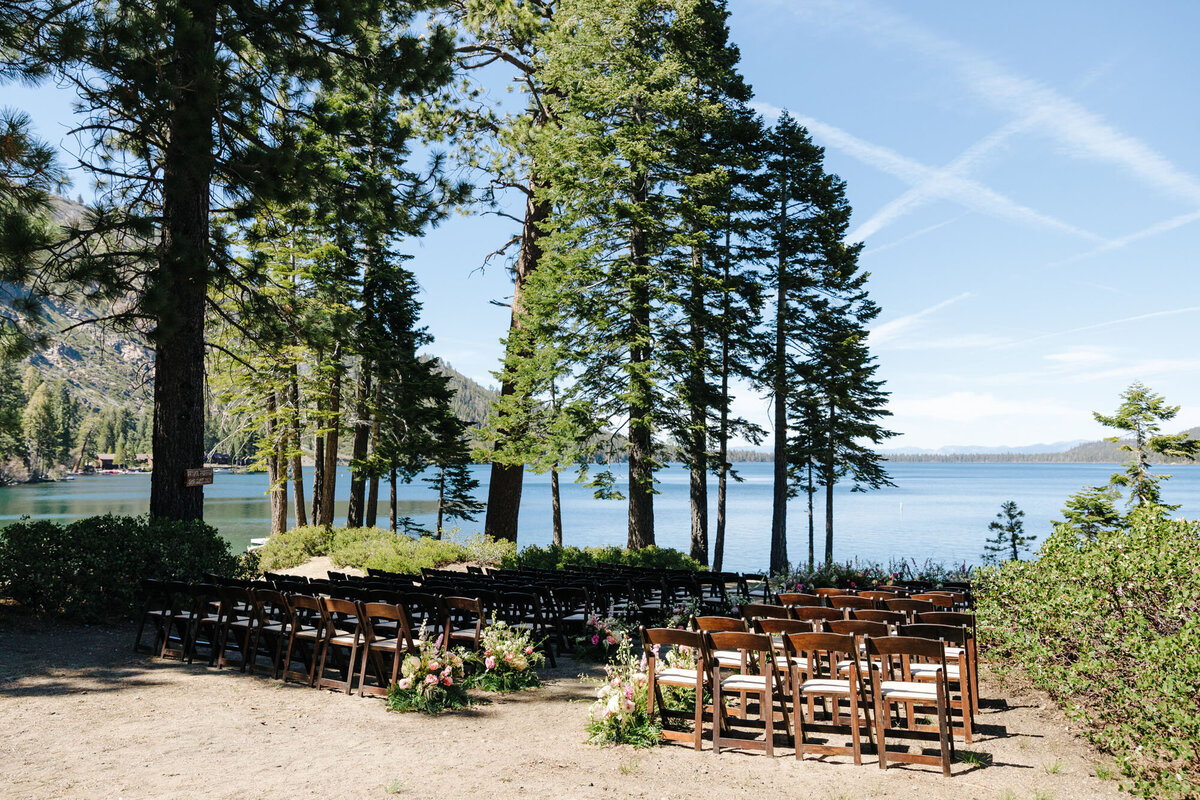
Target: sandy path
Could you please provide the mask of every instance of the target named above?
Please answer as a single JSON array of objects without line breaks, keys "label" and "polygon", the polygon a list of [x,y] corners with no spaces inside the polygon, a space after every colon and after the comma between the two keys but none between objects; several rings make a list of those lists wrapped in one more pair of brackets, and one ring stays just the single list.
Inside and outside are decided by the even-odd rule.
[{"label": "sandy path", "polygon": [[[267,678],[149,659],[130,652],[133,627],[83,628],[0,617],[0,798],[384,798],[394,796],[520,798],[712,797],[851,798],[1099,798],[1119,796],[1116,783],[1092,777],[1097,756],[1068,732],[1066,720],[1034,695],[1012,696],[1007,710],[983,710],[981,738],[969,749],[993,755],[993,766],[955,765],[953,779],[944,779],[935,767],[893,767],[881,772],[870,755],[860,768],[843,758],[797,763],[790,753],[769,760],[760,754],[694,752],[678,745],[648,750],[594,747],[583,743],[589,687],[572,677],[581,668],[565,657],[545,688],[480,705],[469,711],[435,718],[387,713],[381,700],[285,685]],[[984,697],[995,696],[996,689],[985,681]]]}]

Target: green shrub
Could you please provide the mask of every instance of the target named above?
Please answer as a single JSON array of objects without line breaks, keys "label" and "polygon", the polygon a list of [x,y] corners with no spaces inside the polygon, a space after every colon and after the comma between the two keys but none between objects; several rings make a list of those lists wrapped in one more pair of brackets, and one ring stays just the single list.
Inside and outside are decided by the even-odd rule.
[{"label": "green shrub", "polygon": [[501,563],[506,568],[562,569],[568,567],[590,567],[603,564],[610,565],[667,569],[685,569],[695,571],[705,570],[706,566],[677,550],[653,546],[633,550],[611,546],[581,548],[572,546],[562,547],[552,544],[545,547],[530,545],[523,548],[518,552],[513,551],[505,555]]},{"label": "green shrub", "polygon": [[212,527],[203,523],[106,515],[79,520],[64,527],[54,522],[42,520],[23,520],[0,530],[0,591],[25,606],[40,612],[60,611],[66,616],[86,621],[100,621],[136,613],[140,593],[139,580],[146,577],[197,580],[206,572],[230,574],[238,567],[226,541]]},{"label": "green shrub", "polygon": [[1062,522],[1043,545],[1038,559],[978,571],[976,584],[981,641],[995,662],[1017,665],[1064,706],[1070,715],[1085,722],[1092,740],[1117,757],[1134,790],[1153,797],[1194,797],[1200,794],[1200,718],[1196,706],[1200,682],[1200,523],[1164,518],[1139,510],[1130,515],[1128,528],[1089,534]]},{"label": "green shrub", "polygon": [[258,549],[261,570],[269,572],[296,567],[314,557],[328,555],[334,532],[332,528],[323,526],[304,526],[272,535],[262,547]]}]

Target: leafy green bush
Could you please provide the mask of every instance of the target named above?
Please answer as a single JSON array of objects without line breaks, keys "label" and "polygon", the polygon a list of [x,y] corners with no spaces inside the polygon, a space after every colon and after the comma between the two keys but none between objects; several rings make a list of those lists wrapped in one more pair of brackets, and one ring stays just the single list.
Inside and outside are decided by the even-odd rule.
[{"label": "leafy green bush", "polygon": [[258,551],[262,570],[270,572],[299,566],[313,557],[328,555],[334,533],[332,528],[323,526],[305,526],[272,535]]},{"label": "leafy green bush", "polygon": [[572,546],[562,547],[552,544],[545,547],[530,545],[506,555],[501,563],[506,568],[562,569],[568,567],[591,567],[599,565],[610,565],[667,569],[705,570],[706,566],[677,550],[653,546],[633,550],[611,546],[581,548]]},{"label": "leafy green bush", "polygon": [[455,563],[470,562],[497,564],[516,549],[509,542],[499,542],[477,533],[463,539],[451,532],[439,540],[428,537],[415,538],[379,528],[332,528],[316,526],[308,526],[273,535],[259,551],[261,570],[273,571],[297,566],[316,556],[328,556],[336,566],[363,569],[371,568],[403,573],[417,573],[423,568],[436,568]]},{"label": "leafy green bush", "polygon": [[0,530],[0,592],[39,612],[60,611],[68,617],[88,621],[100,621],[136,613],[140,593],[139,580],[146,577],[197,580],[206,572],[230,574],[238,567],[227,543],[214,528],[203,523],[106,515],[79,520],[66,526],[46,520],[22,520]]},{"label": "leafy green bush", "polygon": [[1085,722],[1092,740],[1117,757],[1134,790],[1153,797],[1194,797],[1200,794],[1200,714],[1195,710],[1200,683],[1200,522],[1164,519],[1155,508],[1134,511],[1123,529],[1101,530],[1092,535],[1075,526],[1060,522],[1033,562],[1012,562],[977,572],[976,588],[981,641],[995,662],[1016,665],[1064,705],[1070,715]]}]

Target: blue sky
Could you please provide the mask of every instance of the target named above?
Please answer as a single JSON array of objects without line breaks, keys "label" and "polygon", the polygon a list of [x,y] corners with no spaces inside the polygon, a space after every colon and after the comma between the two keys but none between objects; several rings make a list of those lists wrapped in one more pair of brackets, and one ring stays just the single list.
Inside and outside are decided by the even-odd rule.
[{"label": "blue sky", "polygon": [[[1193,33],[1200,28],[1200,4],[1088,2],[978,4],[955,2],[860,2],[856,0],[731,0],[731,27],[760,111],[769,118],[785,107],[827,148],[827,165],[846,180],[854,213],[851,235],[867,242],[862,262],[871,273],[870,291],[884,309],[870,337],[892,396],[894,446],[1015,445],[1103,436],[1090,411],[1112,412],[1122,388],[1139,379],[1183,408],[1177,426],[1200,425],[1200,351],[1194,346],[1200,311],[1196,254],[1200,249],[1200,108],[1194,97],[1200,74]],[[482,258],[511,235],[511,225],[500,219],[474,216],[452,219],[411,248],[436,351],[469,376],[490,384],[509,312],[487,302],[509,294],[507,275],[499,265],[478,271]],[[30,110],[44,138],[59,142],[70,119],[69,98],[53,88],[0,87],[0,102]],[[747,388],[737,402],[741,411],[768,424],[767,404]]]}]

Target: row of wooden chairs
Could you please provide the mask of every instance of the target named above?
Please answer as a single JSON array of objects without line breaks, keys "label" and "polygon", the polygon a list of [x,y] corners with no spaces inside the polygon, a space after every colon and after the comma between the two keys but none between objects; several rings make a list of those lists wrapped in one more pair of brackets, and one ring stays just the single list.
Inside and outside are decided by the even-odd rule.
[{"label": "row of wooden chairs", "polygon": [[[889,760],[940,765],[947,776],[954,751],[952,685],[959,684],[959,708],[970,709],[966,684],[954,680],[947,654],[946,638],[956,639],[954,626],[922,625],[901,627],[899,634],[795,630],[796,620],[765,620],[765,631],[736,630],[737,619],[697,618],[697,627],[711,630],[642,629],[641,636],[648,659],[650,713],[660,719],[665,739],[687,741],[700,750],[705,719],[710,723],[714,752],[726,747],[760,749],[773,756],[778,719],[799,760],[808,752],[851,755],[857,765],[862,763],[861,733],[865,730],[883,769]],[[886,749],[887,738],[936,739],[938,756]],[[664,646],[693,652],[697,667],[662,667]],[[663,687],[692,690],[694,699],[690,710],[670,708],[664,701]],[[937,725],[920,723],[920,713],[936,712]],[[735,709],[727,708],[724,697],[734,693],[741,698]],[[849,735],[850,745],[834,745],[833,734]],[[756,719],[747,719],[751,697],[757,707]],[[674,724],[684,718],[692,724],[690,732]],[[824,710],[818,718],[815,707],[818,699]],[[824,744],[811,741],[814,734],[822,735]],[[706,689],[711,693],[711,705],[704,702]]]}]

